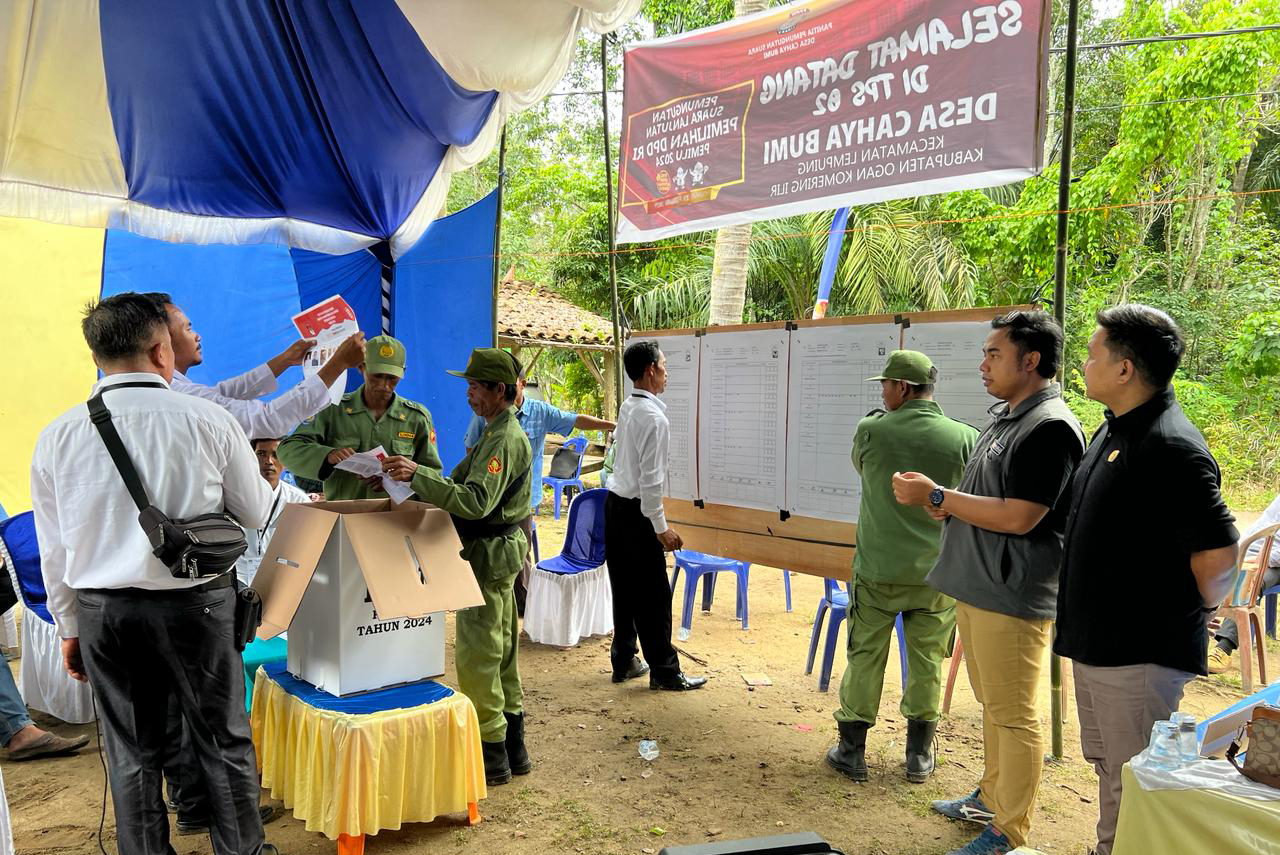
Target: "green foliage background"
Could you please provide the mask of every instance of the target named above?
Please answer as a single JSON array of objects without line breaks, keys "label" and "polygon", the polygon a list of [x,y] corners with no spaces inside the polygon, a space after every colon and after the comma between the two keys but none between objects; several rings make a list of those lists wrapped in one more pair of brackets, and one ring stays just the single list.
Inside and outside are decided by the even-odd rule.
[{"label": "green foliage background", "polygon": [[[1205,434],[1222,466],[1227,496],[1237,507],[1260,508],[1280,487],[1280,191],[1280,34],[1271,32],[1079,52],[1068,295],[1067,397],[1089,430],[1101,422],[1101,407],[1085,398],[1078,368],[1096,309],[1126,300],[1161,306],[1179,320],[1190,345],[1175,385],[1183,407]],[[1051,57],[1050,124],[1043,175],[1018,185],[863,206],[851,212],[830,315],[1015,303],[1051,295],[1061,131],[1062,54]],[[609,314],[604,138],[600,123],[599,39],[581,40],[578,55],[558,93],[509,123],[502,242],[503,266],[515,265],[521,278],[546,283],[589,310]],[[623,309],[636,327],[696,326],[706,321],[714,234],[704,233],[623,249],[616,261]],[[745,322],[797,318],[810,312],[831,212],[758,223],[753,234]],[[1083,0],[1079,44],[1280,23],[1280,0],[1126,0],[1122,14],[1105,19]],[[647,0],[642,18],[617,35],[623,43],[718,23],[733,16],[732,0]],[[589,411],[600,403],[590,374],[566,357],[547,354],[539,363],[552,397]],[[453,182],[448,207],[454,211],[487,193],[498,179],[496,155]],[[609,45],[608,89],[620,90],[621,46]],[[616,164],[621,93],[610,93],[612,159]],[[1065,1],[1055,0],[1053,44],[1065,42]]]}]

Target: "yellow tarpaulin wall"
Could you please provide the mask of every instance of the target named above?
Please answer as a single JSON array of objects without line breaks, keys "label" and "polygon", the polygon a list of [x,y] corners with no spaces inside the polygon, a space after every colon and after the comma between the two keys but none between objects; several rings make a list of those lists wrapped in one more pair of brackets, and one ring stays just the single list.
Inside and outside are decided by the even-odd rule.
[{"label": "yellow tarpaulin wall", "polygon": [[0,503],[11,515],[30,509],[29,468],[35,441],[45,425],[76,403],[86,400],[97,373],[79,328],[82,307],[100,293],[105,232],[101,229],[51,225],[29,220],[0,218],[0,360],[0,499]]}]

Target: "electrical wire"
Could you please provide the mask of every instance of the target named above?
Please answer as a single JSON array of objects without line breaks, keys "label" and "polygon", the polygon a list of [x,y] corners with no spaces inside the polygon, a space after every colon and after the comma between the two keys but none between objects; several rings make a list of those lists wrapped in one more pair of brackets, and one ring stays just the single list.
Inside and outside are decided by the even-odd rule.
[{"label": "electrical wire", "polygon": [[[1280,30],[1280,24],[1191,33],[1187,33],[1129,39],[1081,45],[1076,46],[1076,50],[1100,50],[1141,45],[1184,41],[1274,31]],[[1050,53],[1057,54],[1066,52],[1066,47],[1051,47]]]}]

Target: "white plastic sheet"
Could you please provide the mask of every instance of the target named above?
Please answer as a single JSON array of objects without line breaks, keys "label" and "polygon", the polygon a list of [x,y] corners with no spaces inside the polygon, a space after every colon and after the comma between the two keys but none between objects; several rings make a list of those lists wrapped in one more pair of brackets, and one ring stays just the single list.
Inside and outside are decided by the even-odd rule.
[{"label": "white plastic sheet", "polygon": [[1237,771],[1228,761],[1203,759],[1174,770],[1160,769],[1150,764],[1145,749],[1129,763],[1135,778],[1142,788],[1148,790],[1210,790],[1227,793],[1245,798],[1271,801],[1280,800],[1280,790],[1250,780]]}]

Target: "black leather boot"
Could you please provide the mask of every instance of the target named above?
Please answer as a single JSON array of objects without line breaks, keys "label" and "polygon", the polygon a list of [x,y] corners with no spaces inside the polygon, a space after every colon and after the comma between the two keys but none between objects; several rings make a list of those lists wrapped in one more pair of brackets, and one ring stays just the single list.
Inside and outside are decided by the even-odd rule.
[{"label": "black leather boot", "polygon": [[935,770],[935,761],[933,746],[937,721],[909,720],[906,741],[906,776],[908,781],[915,783],[923,783]]},{"label": "black leather boot", "polygon": [[865,722],[849,722],[837,721],[840,737],[839,743],[831,748],[826,755],[826,762],[837,771],[855,781],[866,781],[868,777],[868,770],[865,760],[865,741],[870,724]]},{"label": "black leather boot", "polygon": [[505,742],[507,757],[511,772],[516,775],[530,774],[532,767],[531,760],[524,744],[524,712],[518,714],[504,713],[507,724],[507,728]]},{"label": "black leather boot", "polygon": [[490,785],[499,785],[507,783],[511,780],[512,774],[507,755],[507,749],[505,741],[499,742],[482,741],[482,753],[485,771],[486,783]]}]

